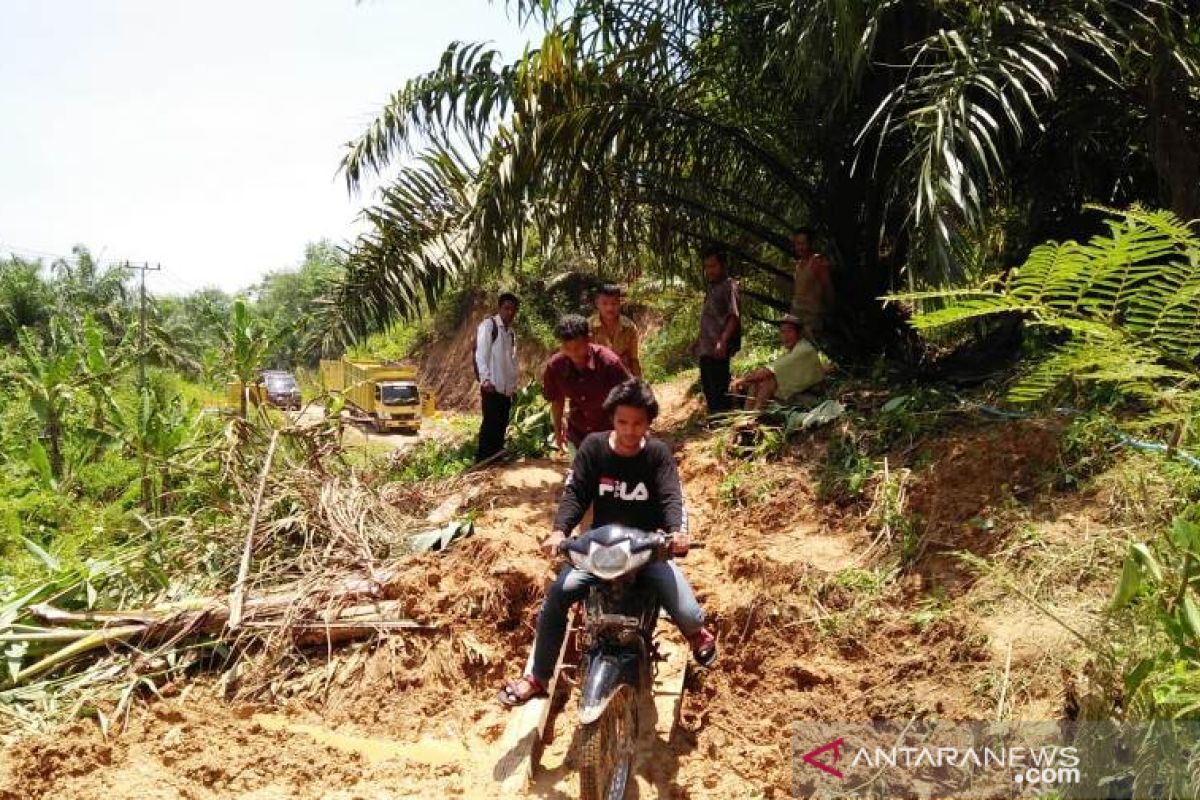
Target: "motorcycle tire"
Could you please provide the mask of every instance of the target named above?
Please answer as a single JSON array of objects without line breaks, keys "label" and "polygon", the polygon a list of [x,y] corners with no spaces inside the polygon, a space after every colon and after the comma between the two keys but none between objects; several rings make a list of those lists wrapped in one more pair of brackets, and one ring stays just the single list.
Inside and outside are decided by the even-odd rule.
[{"label": "motorcycle tire", "polygon": [[633,687],[624,684],[619,686],[599,719],[582,727],[579,768],[580,778],[580,800],[624,800],[632,772],[636,747],[638,704]]}]

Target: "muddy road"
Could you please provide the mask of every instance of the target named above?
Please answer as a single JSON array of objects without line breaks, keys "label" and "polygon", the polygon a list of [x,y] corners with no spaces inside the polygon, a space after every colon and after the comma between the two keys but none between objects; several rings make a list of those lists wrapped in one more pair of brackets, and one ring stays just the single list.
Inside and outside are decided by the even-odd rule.
[{"label": "muddy road", "polygon": [[[902,565],[866,521],[865,510],[819,502],[814,468],[826,445],[815,439],[784,460],[756,468],[726,458],[708,433],[685,438],[670,429],[696,410],[678,386],[664,389],[664,434],[676,448],[695,536],[707,544],[683,563],[720,638],[721,658],[712,670],[688,670],[677,719],[662,720],[643,740],[630,797],[717,800],[792,796],[792,724],[804,719],[849,720],[935,716],[948,719],[1057,718],[1063,705],[1063,670],[1077,667],[1080,655],[1063,629],[1040,618],[998,582],[972,574],[936,544]],[[444,553],[412,556],[396,593],[409,617],[439,624],[438,630],[391,635],[367,644],[309,654],[303,667],[279,678],[270,696],[242,697],[212,676],[165,690],[166,698],[135,710],[123,735],[106,739],[86,720],[55,733],[9,742],[0,759],[0,798],[101,798],[105,800],[323,798],[495,798],[492,773],[509,713],[493,700],[500,681],[519,672],[529,651],[540,594],[553,572],[535,552],[551,521],[567,464],[560,459],[501,466],[472,477],[477,533]],[[1004,423],[954,432],[930,444],[930,467],[912,479],[935,543],[1003,559],[1013,544],[999,528],[982,531],[972,521],[1011,504],[1011,486],[1033,485],[1053,452],[1050,437],[1025,423]],[[1046,563],[1062,564],[1081,551],[1080,529],[1104,538],[1098,510],[1072,497],[1050,505],[1029,499],[1022,524],[1035,531]],[[574,697],[567,694],[558,705],[528,797],[557,800],[576,797]],[[1108,585],[1077,571],[1071,582],[1028,576],[1042,603],[1078,629],[1087,629],[1106,600]],[[678,633],[663,624],[659,635],[678,642]],[[430,509],[446,499],[431,493]]]}]

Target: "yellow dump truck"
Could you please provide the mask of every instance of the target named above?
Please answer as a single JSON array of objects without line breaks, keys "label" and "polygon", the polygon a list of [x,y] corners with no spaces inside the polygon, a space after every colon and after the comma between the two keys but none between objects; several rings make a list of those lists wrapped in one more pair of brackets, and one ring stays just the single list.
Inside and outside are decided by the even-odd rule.
[{"label": "yellow dump truck", "polygon": [[403,431],[414,434],[420,429],[422,413],[421,397],[416,381],[416,368],[394,363],[351,359],[321,360],[320,367],[322,383],[325,389],[344,398],[347,406],[356,416],[356,421],[369,423],[378,431]]}]

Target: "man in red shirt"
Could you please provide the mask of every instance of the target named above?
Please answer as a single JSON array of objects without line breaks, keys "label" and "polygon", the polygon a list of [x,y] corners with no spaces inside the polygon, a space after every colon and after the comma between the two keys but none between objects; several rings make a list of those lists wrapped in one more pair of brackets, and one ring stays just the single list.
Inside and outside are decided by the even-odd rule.
[{"label": "man in red shirt", "polygon": [[[562,449],[565,439],[577,448],[588,434],[611,429],[611,423],[603,405],[611,390],[630,377],[619,356],[608,348],[591,343],[589,322],[583,316],[573,314],[562,317],[554,329],[560,344],[560,351],[548,360],[543,375],[543,394],[552,407],[556,447]],[[568,398],[571,403],[564,428],[563,414]]]}]

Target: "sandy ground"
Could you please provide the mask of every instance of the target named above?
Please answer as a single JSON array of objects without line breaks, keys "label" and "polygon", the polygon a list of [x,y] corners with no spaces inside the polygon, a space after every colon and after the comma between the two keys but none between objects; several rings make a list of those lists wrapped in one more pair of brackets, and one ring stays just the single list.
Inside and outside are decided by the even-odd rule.
[{"label": "sandy ground", "polygon": [[[398,433],[376,433],[367,425],[353,423],[348,412],[343,412],[343,442],[348,446],[356,446],[367,447],[373,450],[403,450],[425,440],[443,438],[451,434],[451,420],[460,413],[452,410],[446,410],[423,418],[420,429],[416,434]],[[310,404],[298,412],[284,412],[290,422],[305,423],[317,423],[322,419],[323,411],[320,407]]]},{"label": "sandy ground", "polygon": [[[983,531],[973,522],[1030,488],[1052,452],[1053,435],[1030,426],[1004,423],[931,444],[930,465],[912,485],[913,501],[936,542],[898,574],[868,556],[876,549],[861,512],[817,502],[812,468],[823,447],[817,441],[768,472],[784,478],[762,502],[733,509],[719,499],[736,465],[721,457],[710,436],[674,440],[696,536],[708,545],[683,561],[720,639],[722,658],[713,669],[691,671],[678,724],[642,744],[632,798],[788,798],[793,790],[792,727],[796,721],[928,717],[992,719],[1003,695],[1005,717],[1048,718],[1062,709],[1062,666],[1077,657],[1061,631],[991,584],[971,578],[947,552],[950,547],[988,556],[1009,545],[999,529]],[[221,699],[213,678],[167,690],[168,698],[135,710],[123,735],[106,740],[89,721],[12,743],[0,757],[0,798],[100,798],[107,800],[198,798],[493,798],[490,776],[508,714],[492,700],[500,680],[518,672],[528,651],[540,593],[552,573],[535,548],[549,526],[566,465],[559,459],[502,466],[482,475],[476,483],[477,533],[444,554],[414,556],[396,593],[410,617],[441,623],[439,631],[393,636],[326,655],[320,653],[274,697]],[[577,797],[574,755],[574,695],[559,707],[529,796],[551,800]],[[1107,590],[1079,580],[1050,602],[1077,625],[1085,626]],[[1072,549],[1079,526],[1060,515],[1045,515],[1042,543]],[[662,391],[668,425],[677,427],[697,409],[678,384]],[[679,637],[664,624],[660,636]]]}]

